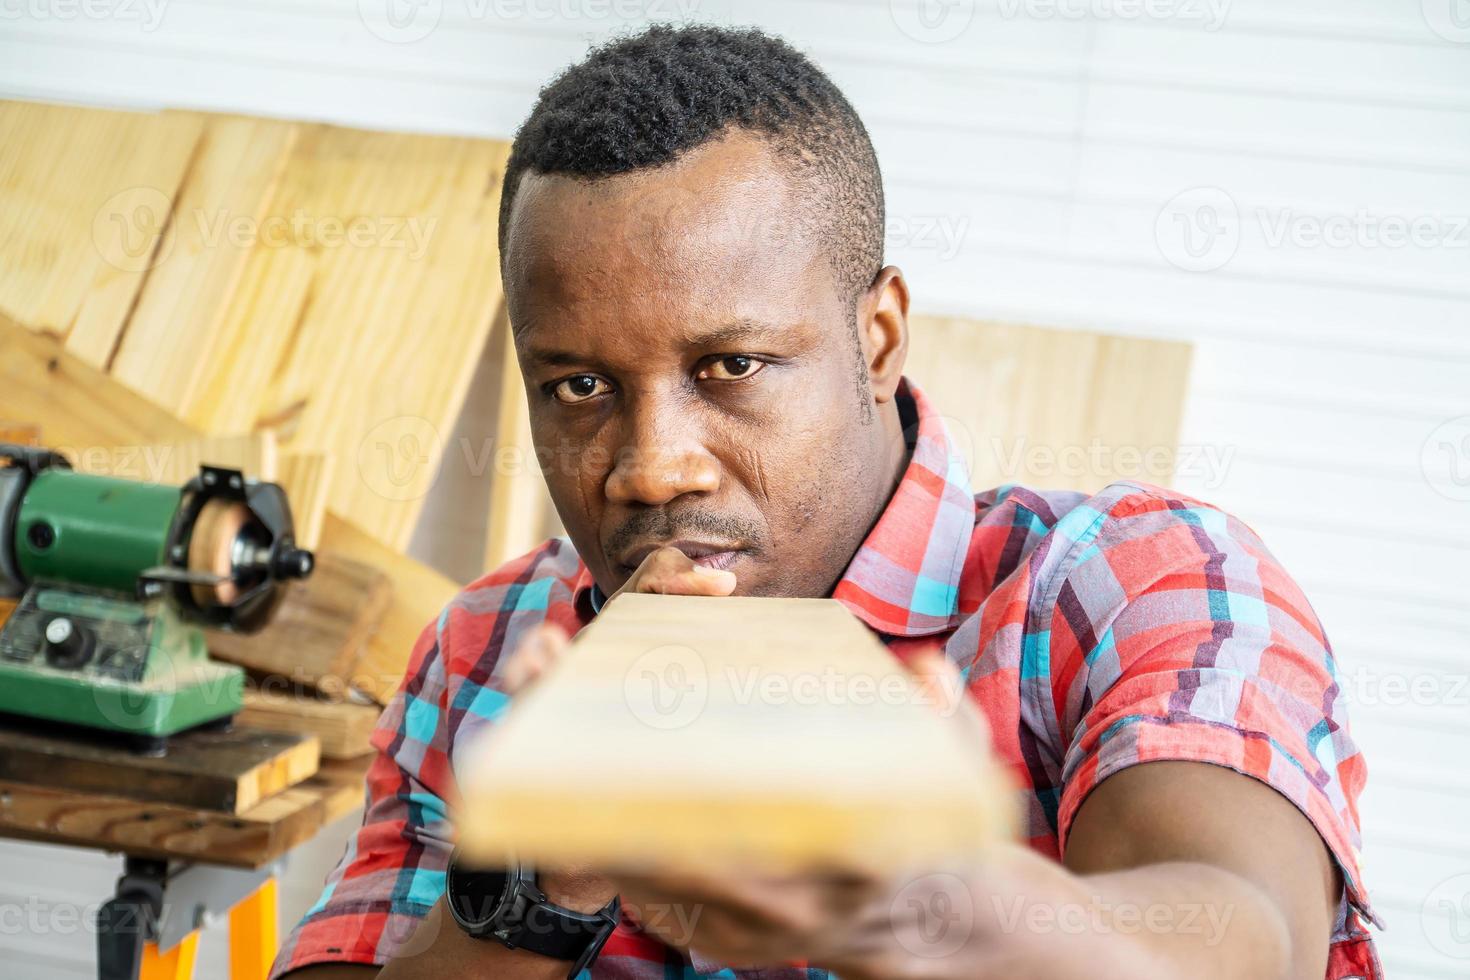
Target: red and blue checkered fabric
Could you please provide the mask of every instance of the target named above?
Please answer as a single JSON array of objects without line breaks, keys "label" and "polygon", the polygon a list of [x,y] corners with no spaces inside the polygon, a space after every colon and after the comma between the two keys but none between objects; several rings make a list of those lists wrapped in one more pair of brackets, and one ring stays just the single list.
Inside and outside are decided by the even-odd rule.
[{"label": "red and blue checkered fabric", "polygon": [[[1021,787],[1028,841],[1035,850],[1060,860],[1070,825],[1090,790],[1122,768],[1155,760],[1187,760],[1229,767],[1274,787],[1309,818],[1333,853],[1346,881],[1331,951],[1328,980],[1382,977],[1366,921],[1372,918],[1360,871],[1357,800],[1366,779],[1363,759],[1351,739],[1331,648],[1307,599],[1252,530],[1218,509],[1177,493],[1133,482],[1115,483],[1096,495],[1002,487],[973,497],[942,422],[917,387],[904,384],[919,422],[913,457],[894,496],[833,593],[901,658],[939,641],[962,671]],[[554,540],[469,585],[421,635],[404,683],[376,729],[365,820],[322,894],[281,950],[273,976],[316,962],[384,963],[398,953],[444,889],[444,874],[454,835],[446,800],[453,799],[455,748],[496,720],[508,702],[496,679],[502,657],[528,629],[548,619],[574,632],[590,620],[592,579],[567,540]],[[592,980],[710,977],[824,977],[817,969],[739,971],[670,949],[624,921],[590,971]]]}]

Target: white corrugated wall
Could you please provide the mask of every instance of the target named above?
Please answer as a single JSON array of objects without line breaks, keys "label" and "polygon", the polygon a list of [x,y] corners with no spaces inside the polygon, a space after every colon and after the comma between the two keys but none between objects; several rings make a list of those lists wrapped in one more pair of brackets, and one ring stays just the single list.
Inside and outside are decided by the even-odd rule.
[{"label": "white corrugated wall", "polygon": [[[1393,978],[1452,978],[1469,972],[1470,922],[1470,706],[1470,190],[1470,1],[1456,0],[432,0],[0,0],[0,96],[231,110],[385,128],[508,137],[545,79],[606,33],[647,17],[761,24],[811,51],[846,90],[872,129],[885,170],[891,210],[891,259],[909,272],[917,310],[1192,340],[1197,350],[1183,442],[1203,460],[1175,481],[1183,488],[1233,509],[1258,529],[1307,589],[1337,646],[1372,775],[1365,806],[1369,884],[1390,927],[1381,940]],[[115,871],[104,859],[9,845],[0,850],[0,901],[92,901]],[[0,924],[0,953],[29,977],[82,977],[89,971],[90,941],[30,938]],[[297,914],[332,854],[308,853],[288,881],[287,911]]]}]

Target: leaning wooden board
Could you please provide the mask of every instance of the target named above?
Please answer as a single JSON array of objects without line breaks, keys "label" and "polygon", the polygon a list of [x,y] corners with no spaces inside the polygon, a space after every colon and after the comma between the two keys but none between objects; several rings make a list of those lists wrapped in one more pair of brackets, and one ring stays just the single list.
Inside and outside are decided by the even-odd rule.
[{"label": "leaning wooden board", "polygon": [[[122,469],[139,466],[142,453],[160,443],[193,443],[202,433],[159,408],[112,377],[68,353],[55,338],[29,331],[0,315],[0,426],[12,432],[39,425],[38,442],[74,456],[96,450],[103,453],[112,466]],[[368,649],[351,682],[381,704],[387,704],[399,686],[420,631],[436,619],[460,585],[427,566],[404,555],[336,513],[328,512],[323,519],[320,549],[371,565],[388,575],[394,592],[385,615],[368,639]]]},{"label": "leaning wooden board", "polygon": [[945,717],[881,643],[834,600],[684,597],[631,595],[618,598],[580,635],[566,659],[517,702],[503,722],[463,750],[458,767],[463,800],[457,819],[463,848],[478,858],[501,859],[510,851],[536,862],[620,867],[673,865],[682,868],[865,866],[892,869],[969,854],[1012,832],[1016,794],[973,718]]},{"label": "leaning wooden board", "polygon": [[246,812],[265,799],[311,777],[320,767],[319,743],[314,736],[238,728],[225,732],[195,731],[171,738],[167,756],[151,757],[131,752],[102,733],[94,737],[50,734],[42,724],[0,727],[0,779],[34,783],[77,791],[103,793],[139,800],[198,807],[234,814]]},{"label": "leaning wooden board", "polygon": [[384,616],[393,595],[389,578],[376,568],[327,551],[319,551],[312,575],[303,581],[290,584],[284,598],[265,627],[252,635],[209,630],[205,639],[211,655],[240,665],[284,683],[305,683],[321,688],[333,683],[345,685],[366,648],[367,640]]}]

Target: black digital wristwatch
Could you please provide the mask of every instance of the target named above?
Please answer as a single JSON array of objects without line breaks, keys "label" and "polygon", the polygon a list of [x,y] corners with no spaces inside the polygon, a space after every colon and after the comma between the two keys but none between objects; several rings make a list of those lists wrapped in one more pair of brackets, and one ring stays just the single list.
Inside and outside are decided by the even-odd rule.
[{"label": "black digital wristwatch", "polygon": [[469,935],[478,939],[494,940],[511,949],[523,949],[571,964],[567,980],[572,980],[591,965],[618,924],[621,901],[616,897],[597,913],[584,914],[551,904],[536,883],[534,869],[518,863],[505,870],[484,870],[462,867],[457,850],[449,862],[446,878],[446,902],[456,923]]}]

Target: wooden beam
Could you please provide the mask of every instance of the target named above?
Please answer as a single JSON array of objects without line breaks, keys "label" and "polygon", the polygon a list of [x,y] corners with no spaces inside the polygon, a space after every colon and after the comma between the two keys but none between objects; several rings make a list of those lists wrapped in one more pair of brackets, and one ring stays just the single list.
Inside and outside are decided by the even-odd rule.
[{"label": "wooden beam", "polygon": [[465,853],[481,858],[513,852],[532,861],[571,866],[700,868],[716,873],[734,868],[863,867],[893,871],[968,855],[1013,832],[1017,796],[975,711],[947,714],[868,630],[835,600],[688,597],[637,594],[618,597],[578,637],[571,652],[482,737],[459,749],[456,768],[463,801],[456,824]]},{"label": "wooden beam", "polygon": [[72,355],[98,368],[106,365],[146,275],[172,249],[172,213],[177,194],[199,140],[201,119],[187,112],[139,113],[58,105],[0,101],[0,193],[0,242],[5,243],[5,261],[0,262],[0,314],[30,329],[65,338]]},{"label": "wooden beam", "polygon": [[294,693],[267,693],[257,690],[246,691],[244,708],[237,718],[238,724],[255,729],[296,733],[314,736],[320,741],[323,758],[331,759],[353,759],[373,750],[369,740],[381,713],[380,707],[318,697],[308,692]]},{"label": "wooden beam", "polygon": [[[259,433],[196,438],[144,447],[135,456],[136,471],[127,471],[115,466],[107,471],[112,475],[171,485],[181,485],[199,475],[200,469],[205,464],[239,469],[248,477],[269,481],[275,479],[278,469],[276,440],[273,432],[267,430]],[[86,468],[85,461],[78,461],[79,468]]]},{"label": "wooden beam", "polygon": [[[227,340],[220,331],[233,307],[248,258],[263,238],[279,247],[281,228],[262,224],[299,129],[295,123],[245,117],[200,115],[201,133],[197,155],[180,189],[174,212],[171,249],[151,270],[110,365],[111,374],[176,414],[184,414]],[[248,427],[255,420],[241,417],[235,428]]]},{"label": "wooden beam", "polygon": [[128,453],[137,454],[143,447],[196,439],[201,433],[68,351],[56,338],[31,332],[0,315],[0,424],[8,426],[27,423],[39,425],[42,445],[67,452],[78,463],[89,453],[123,466]]},{"label": "wooden beam", "polygon": [[278,480],[290,501],[297,545],[311,549],[318,547],[326,514],[330,489],[330,462],[324,453],[290,453],[281,455],[278,465]]},{"label": "wooden beam", "polygon": [[1021,483],[1035,488],[1097,490],[1119,478],[1167,485],[1172,477],[1190,365],[1191,346],[1183,343],[1027,326],[917,316],[911,320],[910,347],[905,371],[944,415],[953,441],[970,466],[972,487],[978,491],[1005,483]]},{"label": "wooden beam", "polygon": [[317,553],[315,569],[309,578],[287,585],[288,592],[265,628],[251,635],[208,630],[206,642],[212,656],[292,684],[304,683],[339,694],[344,693],[370,637],[388,610],[393,588],[387,575],[378,569],[330,550]]},{"label": "wooden beam", "polygon": [[380,704],[387,704],[397,690],[406,669],[414,646],[423,628],[435,621],[460,588],[458,584],[426,565],[399,553],[335,513],[329,513],[324,525],[320,548],[367,564],[384,572],[392,584],[392,599],[382,620],[369,637],[367,651],[351,676],[353,686]]},{"label": "wooden beam", "polygon": [[499,392],[494,452],[489,461],[490,489],[485,568],[491,570],[525,553],[545,540],[543,529],[554,512],[533,446],[524,385],[519,369],[507,312],[502,306],[491,341],[497,347],[500,365]]},{"label": "wooden beam", "polygon": [[[271,216],[305,215],[310,224],[303,236],[339,229],[332,239],[292,242],[287,251],[311,249],[318,257],[295,311],[278,310],[264,323],[249,302],[238,307],[253,314],[233,328],[281,353],[261,400],[256,424],[278,426],[289,451],[328,453],[332,474],[331,509],[368,529],[394,549],[406,547],[502,297],[497,254],[498,192],[509,146],[485,140],[365,132],[332,127],[304,127],[270,210]],[[215,377],[201,391],[240,390],[240,385]],[[351,237],[340,232],[349,223],[356,229]]]},{"label": "wooden beam", "polygon": [[172,804],[239,814],[251,809],[265,798],[307,780],[319,767],[319,742],[309,734],[237,729],[225,732],[195,731],[171,737],[167,756],[143,756],[117,745],[113,736],[99,734],[95,738],[73,733],[58,734],[53,727],[39,723],[35,726],[0,728],[0,779],[41,784],[81,792],[95,792],[137,800]]},{"label": "wooden beam", "polygon": [[235,867],[255,868],[269,863],[317,834],[333,811],[344,814],[343,786],[323,786],[311,780],[301,786],[276,794],[242,814],[188,808],[0,780],[0,793],[8,802],[0,810],[0,833],[25,839],[123,852],[136,856],[194,860]]}]

